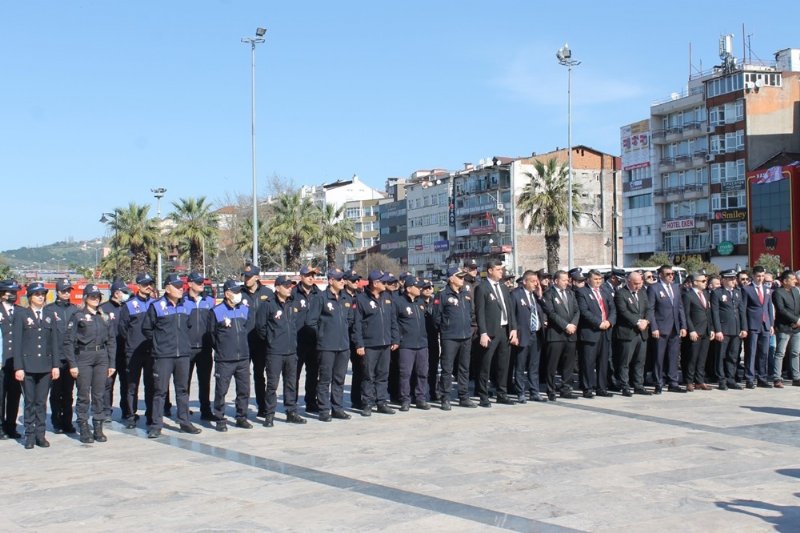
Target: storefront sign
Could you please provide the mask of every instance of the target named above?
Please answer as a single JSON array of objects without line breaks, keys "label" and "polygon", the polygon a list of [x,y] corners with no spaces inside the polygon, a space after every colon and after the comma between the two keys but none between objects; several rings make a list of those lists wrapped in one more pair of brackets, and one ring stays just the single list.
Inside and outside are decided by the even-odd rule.
[{"label": "storefront sign", "polygon": [[747,219],[747,211],[744,209],[728,209],[730,210],[717,211],[714,215],[714,220],[717,222],[738,222],[743,221]]},{"label": "storefront sign", "polygon": [[664,221],[662,228],[663,231],[671,231],[683,229],[691,229],[695,228],[695,222],[694,218],[685,218],[683,219],[676,219]]}]

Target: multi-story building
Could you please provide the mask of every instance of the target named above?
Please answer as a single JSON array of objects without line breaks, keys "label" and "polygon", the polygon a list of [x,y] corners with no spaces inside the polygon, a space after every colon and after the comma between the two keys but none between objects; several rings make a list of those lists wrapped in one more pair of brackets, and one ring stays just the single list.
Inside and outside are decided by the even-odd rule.
[{"label": "multi-story building", "polygon": [[403,268],[408,262],[407,221],[407,200],[402,200],[383,203],[379,205],[379,222],[380,234],[379,239],[380,253],[397,260]]},{"label": "multi-story building", "polygon": [[650,122],[648,118],[621,128],[622,202],[620,208],[625,214],[621,231],[624,244],[624,251],[622,265],[628,265],[637,259],[651,255],[656,247],[656,234],[655,208],[653,202],[653,181],[651,161]]},{"label": "multi-story building", "polygon": [[380,198],[348,201],[344,203],[344,217],[353,221],[355,239],[352,245],[345,246],[342,251],[343,260],[340,264],[351,267],[357,259],[357,254],[378,244],[380,235],[379,206],[384,200],[382,194]]},{"label": "multi-story building", "polygon": [[446,270],[450,253],[450,220],[452,187],[450,173],[440,169],[426,171],[418,171],[413,174],[406,188],[408,249],[408,270],[420,276],[429,277],[439,277]]}]

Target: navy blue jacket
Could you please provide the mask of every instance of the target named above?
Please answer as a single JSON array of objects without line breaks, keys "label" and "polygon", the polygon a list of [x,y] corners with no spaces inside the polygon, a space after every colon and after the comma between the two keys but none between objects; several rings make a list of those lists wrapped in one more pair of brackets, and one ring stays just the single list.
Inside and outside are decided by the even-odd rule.
[{"label": "navy blue jacket", "polygon": [[65,363],[67,359],[63,349],[63,345],[66,335],[67,325],[73,315],[78,309],[77,305],[71,304],[69,301],[57,300],[52,303],[45,306],[44,310],[51,319],[55,325],[56,343],[57,348],[54,354],[60,363]]},{"label": "navy blue jacket", "polygon": [[242,304],[250,308],[249,314],[253,315],[249,325],[250,328],[248,341],[251,348],[259,346],[263,347],[264,340],[259,336],[256,325],[264,321],[264,316],[258,314],[262,313],[261,308],[266,301],[274,295],[273,290],[259,283],[255,292],[251,293],[244,287],[241,292],[242,296]]},{"label": "navy blue jacket", "polygon": [[51,369],[59,366],[59,358],[55,356],[57,350],[56,341],[57,337],[54,321],[42,310],[42,317],[40,321],[31,308],[19,308],[14,311],[12,327],[14,341],[11,351],[15,370],[23,370],[27,373],[49,373]]},{"label": "navy blue jacket", "polygon": [[264,321],[258,327],[262,338],[266,341],[267,348],[266,355],[293,355],[297,353],[297,316],[299,312],[295,306],[291,296],[282,303],[278,300],[278,295],[273,295],[263,305],[263,311]]},{"label": "navy blue jacket", "polygon": [[457,294],[448,284],[434,299],[433,306],[433,316],[442,340],[462,340],[472,337],[472,323],[474,315],[472,305],[472,293],[463,286]]},{"label": "navy blue jacket", "polygon": [[399,344],[399,348],[414,349],[427,348],[426,317],[427,308],[420,296],[412,301],[408,295],[403,295],[395,298],[394,303],[395,313],[400,337],[393,340],[393,344]]},{"label": "navy blue jacket", "polygon": [[151,346],[151,342],[146,338],[142,332],[142,326],[147,310],[153,301],[153,299],[143,299],[137,295],[129,299],[121,309],[118,325],[118,333],[124,340],[126,356],[129,356],[139,350],[149,350]]},{"label": "navy blue jacket", "polygon": [[353,320],[353,310],[349,295],[344,296],[346,291],[342,290],[337,298],[328,288],[315,298],[307,316],[306,324],[316,329],[317,335],[317,350],[326,351],[339,351],[350,350],[350,330]]},{"label": "navy blue jacket", "polygon": [[313,285],[307,295],[299,283],[293,290],[292,294],[295,308],[297,309],[297,316],[296,324],[298,336],[298,344],[313,349],[316,347],[316,329],[307,325],[307,316],[314,300],[319,296],[321,292],[317,286]]},{"label": "navy blue jacket", "polygon": [[378,347],[384,347],[392,344],[392,340],[398,337],[397,325],[391,295],[385,291],[375,298],[371,292],[366,291],[355,296],[353,332],[352,338],[355,348]]},{"label": "navy blue jacket", "polygon": [[651,331],[659,331],[660,335],[667,336],[678,333],[679,329],[686,329],[686,321],[682,302],[680,285],[671,282],[670,286],[672,293],[671,299],[664,284],[660,281],[648,286],[647,291],[649,304],[652,311]]},{"label": "navy blue jacket", "polygon": [[[602,339],[610,339],[612,334],[612,327],[604,330],[598,329],[602,321],[602,311],[593,291],[588,285],[575,291],[580,312],[579,327],[579,340],[591,343],[597,342]],[[599,288],[598,291],[605,307],[607,319],[613,327],[616,323],[617,319],[616,307],[612,298],[609,293]]]},{"label": "navy blue jacket", "polygon": [[13,332],[13,315],[24,308],[17,305],[13,305],[13,314],[7,313],[4,304],[0,302],[0,331],[2,331],[3,346],[2,347],[2,358],[3,362],[12,360]]},{"label": "navy blue jacket", "polygon": [[184,296],[184,305],[189,311],[189,332],[190,346],[193,350],[210,349],[211,345],[211,317],[212,311],[216,304],[214,298],[210,296],[202,296],[196,301],[190,297],[187,292]]},{"label": "navy blue jacket", "polygon": [[119,327],[119,323],[121,316],[121,312],[125,304],[116,302],[112,300],[109,300],[100,305],[100,309],[109,317],[109,321],[113,324],[114,334],[119,338],[120,334]]},{"label": "navy blue jacket", "polygon": [[745,307],[747,320],[747,325],[746,329],[750,331],[761,332],[767,331],[774,326],[774,319],[773,308],[771,300],[773,289],[764,284],[761,287],[763,302],[759,299],[755,285],[751,284],[742,288],[742,295]]},{"label": "navy blue jacket", "polygon": [[537,313],[538,321],[538,329],[536,334],[540,336],[543,334],[546,316],[541,307],[536,296],[528,297],[528,292],[525,288],[520,286],[511,291],[512,308],[516,318],[519,347],[526,347],[530,345],[533,335],[530,329],[532,309],[530,302],[532,301]]},{"label": "navy blue jacket", "polygon": [[736,288],[729,290],[723,287],[719,287],[711,293],[711,307],[713,326],[714,332],[720,332],[728,336],[737,336],[741,331],[745,331],[747,328],[746,307],[740,290]]},{"label": "navy blue jacket", "polygon": [[142,326],[142,332],[145,337],[152,342],[152,354],[154,358],[188,357],[192,353],[189,337],[189,310],[185,307],[182,299],[177,301],[177,305],[173,305],[165,295],[152,303],[146,313]]},{"label": "navy blue jacket", "polygon": [[248,306],[242,303],[232,308],[224,301],[222,303],[214,307],[211,316],[212,326],[212,342],[215,353],[215,361],[239,361],[249,359],[248,333],[250,329],[250,324],[253,320]]}]

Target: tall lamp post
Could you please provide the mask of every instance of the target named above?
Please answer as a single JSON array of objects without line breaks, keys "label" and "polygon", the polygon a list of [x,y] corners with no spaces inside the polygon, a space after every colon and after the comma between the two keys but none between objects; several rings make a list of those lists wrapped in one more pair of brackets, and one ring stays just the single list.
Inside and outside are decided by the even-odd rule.
[{"label": "tall lamp post", "polygon": [[157,201],[158,236],[157,263],[157,276],[156,280],[157,286],[157,291],[160,291],[162,287],[162,262],[161,239],[161,220],[160,201],[167,191],[164,187],[160,187],[158,188],[152,188],[151,191],[154,195]]},{"label": "tall lamp post", "polygon": [[579,65],[581,62],[572,58],[572,53],[567,43],[557,51],[556,56],[560,65],[568,67],[568,168],[568,196],[567,200],[568,204],[568,269],[572,269],[574,257],[573,240],[573,180],[571,138],[571,75],[572,67]]},{"label": "tall lamp post", "polygon": [[[103,212],[99,221],[100,223],[105,224],[110,224],[116,217],[116,213],[111,213]],[[115,255],[115,276],[119,276],[119,255],[117,252]],[[119,246],[117,235],[117,225],[115,224],[113,225],[114,233],[114,245]]]},{"label": "tall lamp post", "polygon": [[252,222],[253,240],[252,263],[253,267],[258,266],[258,224],[257,201],[256,153],[255,96],[255,69],[256,45],[265,42],[264,36],[268,30],[258,27],[255,32],[255,37],[246,37],[241,39],[241,42],[250,44],[251,48],[251,144],[252,166],[252,185],[253,205]]}]

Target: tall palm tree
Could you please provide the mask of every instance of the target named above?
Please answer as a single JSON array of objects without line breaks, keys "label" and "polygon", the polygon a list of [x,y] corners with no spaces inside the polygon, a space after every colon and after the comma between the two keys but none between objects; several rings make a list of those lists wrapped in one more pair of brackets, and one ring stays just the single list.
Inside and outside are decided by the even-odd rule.
[{"label": "tall palm tree", "polygon": [[[283,247],[278,246],[270,240],[267,231],[266,218],[262,213],[258,220],[258,241],[259,249],[258,253],[259,261],[259,265],[263,268],[272,268],[283,270],[281,259],[284,252]],[[235,233],[235,241],[232,245],[238,254],[246,263],[252,255],[252,217],[244,217],[239,219]]]},{"label": "tall palm tree", "polygon": [[318,228],[320,217],[318,208],[313,204],[309,198],[301,198],[300,193],[288,194],[284,193],[278,199],[274,207],[274,214],[268,225],[267,247],[280,247],[283,251],[287,268],[293,270],[298,268],[303,250],[317,238]]},{"label": "tall palm tree", "polygon": [[[111,218],[110,227],[115,232],[111,240],[111,246],[118,258],[124,255],[130,256],[130,271],[125,273],[130,277],[136,273],[145,271],[152,265],[157,255],[159,243],[159,228],[156,220],[148,216],[149,212],[149,205],[141,205],[131,202],[127,208],[116,208]],[[122,261],[120,267],[121,272],[125,265]]]},{"label": "tall palm tree", "polygon": [[324,247],[327,260],[328,268],[335,266],[336,256],[338,247],[346,243],[352,246],[355,240],[354,225],[352,220],[343,217],[344,205],[336,209],[334,205],[330,204],[326,204],[319,214],[320,218],[317,237],[314,242]]},{"label": "tall palm tree", "polygon": [[177,202],[172,203],[174,210],[168,217],[176,224],[170,233],[171,240],[176,243],[181,257],[189,259],[191,270],[203,271],[204,264],[204,257],[203,250],[209,256],[213,256],[216,252],[218,240],[218,217],[211,209],[213,204],[206,202],[206,197],[202,196],[198,198],[182,198]]},{"label": "tall palm tree", "polygon": [[[568,227],[568,168],[559,164],[554,157],[544,163],[538,160],[534,162],[534,173],[525,173],[529,178],[517,203],[520,221],[529,233],[543,232],[547,257],[547,270],[554,273],[559,268],[560,229]],[[578,222],[581,214],[580,205],[581,186],[573,183],[571,198],[573,209],[573,222]]]}]

